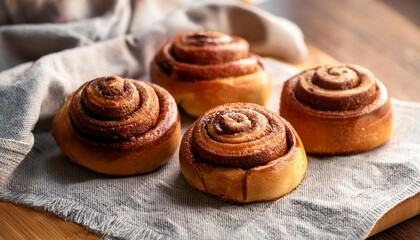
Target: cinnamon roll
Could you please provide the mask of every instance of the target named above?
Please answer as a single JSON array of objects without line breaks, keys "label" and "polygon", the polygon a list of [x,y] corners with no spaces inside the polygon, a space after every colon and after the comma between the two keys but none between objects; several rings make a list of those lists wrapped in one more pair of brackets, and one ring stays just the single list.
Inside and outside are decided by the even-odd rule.
[{"label": "cinnamon roll", "polygon": [[386,88],[369,70],[357,65],[347,64],[334,64],[306,70],[288,80],[284,85],[281,96],[280,115],[289,121],[299,134],[308,153],[323,154],[348,154],[366,151],[382,145],[390,138],[392,131],[392,110],[389,96]]},{"label": "cinnamon roll", "polygon": [[213,107],[230,102],[249,102],[266,105],[268,101],[271,87],[271,80],[264,68],[260,57],[249,52],[249,45],[247,41],[239,37],[216,32],[194,32],[178,36],[163,46],[157,54],[151,64],[151,81],[167,89],[174,97],[179,106],[185,110],[189,115],[197,117]]},{"label": "cinnamon roll", "polygon": [[97,78],[86,83],[77,90],[68,96],[64,105],[57,113],[53,120],[52,127],[52,133],[58,145],[71,160],[87,168],[100,173],[112,175],[130,175],[150,172],[167,163],[178,147],[180,140],[180,119],[175,101],[168,92],[159,86],[131,79],[126,79],[115,76]]},{"label": "cinnamon roll", "polygon": [[302,142],[290,124],[278,115],[257,104],[247,103],[229,103],[211,109],[198,119],[186,132],[182,138],[179,157],[181,170],[185,178],[191,185],[199,190],[225,201],[236,203],[244,203],[274,200],[290,192],[299,185],[305,174],[307,167],[307,160]]}]

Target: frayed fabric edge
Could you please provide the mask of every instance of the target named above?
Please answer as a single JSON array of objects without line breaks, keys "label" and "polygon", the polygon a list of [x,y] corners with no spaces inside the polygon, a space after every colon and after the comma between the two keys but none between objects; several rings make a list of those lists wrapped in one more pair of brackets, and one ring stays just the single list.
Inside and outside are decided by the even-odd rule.
[{"label": "frayed fabric edge", "polygon": [[85,206],[81,206],[79,202],[73,200],[58,198],[53,198],[48,196],[29,193],[14,193],[4,189],[0,193],[0,199],[8,202],[52,213],[66,221],[70,221],[82,225],[85,229],[107,239],[169,239],[169,237],[155,232],[153,230],[133,225],[129,223],[123,223],[116,218],[96,211]]},{"label": "frayed fabric edge", "polygon": [[[73,200],[58,198],[52,198],[48,196],[29,193],[13,193],[4,189],[0,193],[0,199],[13,203],[18,204],[40,210],[50,212],[67,221],[71,221],[80,224],[90,231],[106,239],[170,239],[170,237],[157,233],[150,229],[144,228],[128,223],[123,223],[115,217],[106,215],[84,206],[80,206],[79,202]],[[360,221],[359,228],[349,235],[349,239],[365,239],[373,228],[378,220],[388,211],[403,201],[420,192],[420,177],[412,184],[391,199],[381,203],[375,208],[367,213],[367,215]]]}]

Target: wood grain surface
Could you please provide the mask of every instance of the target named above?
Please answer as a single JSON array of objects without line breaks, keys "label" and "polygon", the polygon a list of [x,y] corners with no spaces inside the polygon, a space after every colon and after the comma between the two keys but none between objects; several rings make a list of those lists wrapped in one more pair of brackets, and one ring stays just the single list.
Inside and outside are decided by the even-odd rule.
[{"label": "wood grain surface", "polygon": [[[339,61],[344,62],[356,63],[372,70],[385,84],[393,97],[403,100],[420,102],[420,2],[416,0],[395,1],[359,0],[273,0],[261,4],[262,8],[290,19],[298,24],[304,32],[310,50],[310,54],[305,62],[294,66],[302,68]],[[101,239],[74,223],[66,222],[51,214],[3,202],[0,202],[0,239]],[[414,217],[395,226],[391,226],[420,213],[420,194],[402,203],[389,212],[376,224],[371,233],[381,232],[370,238],[378,240],[391,239],[419,239],[420,233],[420,216]]]}]

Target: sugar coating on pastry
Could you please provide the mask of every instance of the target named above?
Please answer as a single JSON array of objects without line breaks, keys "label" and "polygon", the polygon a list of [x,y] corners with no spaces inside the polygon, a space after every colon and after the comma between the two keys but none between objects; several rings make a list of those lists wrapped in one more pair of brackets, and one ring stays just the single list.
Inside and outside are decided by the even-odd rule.
[{"label": "sugar coating on pastry", "polygon": [[128,175],[151,172],[167,163],[178,147],[180,140],[180,119],[175,101],[167,91],[156,85],[132,79],[123,78],[116,76],[109,76],[95,79],[87,82],[74,92],[68,96],[63,107],[58,111],[53,120],[52,133],[63,153],[76,163],[99,173],[114,175]]},{"label": "sugar coating on pastry", "polygon": [[307,161],[304,148],[298,136],[290,124],[276,114],[259,105],[250,103],[230,103],[211,109],[199,118],[185,133],[181,142],[180,153],[180,166],[185,179],[194,187],[201,191],[225,201],[236,203],[245,203],[275,200],[288,193],[298,186],[305,174],[307,167]]},{"label": "sugar coating on pastry", "polygon": [[389,95],[384,85],[368,69],[352,64],[333,64],[309,69],[300,73],[286,81],[281,94],[280,115],[289,121],[299,134],[308,153],[321,154],[347,154],[367,151],[383,144],[390,138],[392,131],[392,109]]},{"label": "sugar coating on pastry", "polygon": [[178,105],[189,115],[197,117],[209,109],[222,104],[232,102],[249,102],[264,105],[268,103],[272,81],[263,66],[262,59],[256,55],[249,52],[249,45],[247,41],[239,37],[216,32],[202,31],[200,32],[193,32],[177,36],[162,47],[156,55],[151,64],[151,81],[167,89],[174,97]]}]

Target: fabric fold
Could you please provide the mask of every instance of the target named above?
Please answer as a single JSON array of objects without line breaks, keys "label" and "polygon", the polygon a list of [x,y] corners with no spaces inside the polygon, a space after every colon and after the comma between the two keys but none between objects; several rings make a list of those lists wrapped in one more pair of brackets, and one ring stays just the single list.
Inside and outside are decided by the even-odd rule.
[{"label": "fabric fold", "polygon": [[33,138],[31,138],[26,142],[21,142],[9,139],[0,138],[0,189],[15,169],[29,152],[31,149],[33,142]]}]

